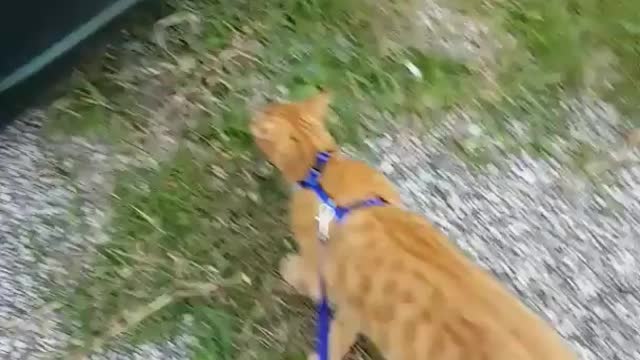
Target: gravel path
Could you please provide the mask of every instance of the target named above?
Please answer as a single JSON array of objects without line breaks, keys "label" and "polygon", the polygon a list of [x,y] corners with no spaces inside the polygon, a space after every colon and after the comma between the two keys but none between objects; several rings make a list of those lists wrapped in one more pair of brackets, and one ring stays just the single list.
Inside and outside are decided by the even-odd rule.
[{"label": "gravel path", "polygon": [[64,340],[63,334],[48,330],[55,327],[55,321],[51,318],[41,321],[34,319],[34,312],[45,305],[39,285],[48,282],[48,276],[63,266],[52,257],[45,262],[41,259],[42,252],[69,246],[73,240],[67,237],[63,227],[48,222],[53,218],[63,218],[73,197],[73,191],[64,179],[46,166],[51,153],[44,149],[38,135],[41,119],[28,117],[7,128],[0,136],[0,357],[8,359],[19,359],[38,358],[35,353],[45,354],[57,348]]},{"label": "gravel path", "polygon": [[[126,159],[113,155],[106,147],[88,143],[80,138],[72,138],[60,143],[51,142],[42,136],[43,116],[37,112],[23,117],[0,134],[0,359],[57,359],[70,339],[59,326],[56,305],[45,301],[47,286],[52,283],[68,284],[67,274],[82,267],[95,245],[108,239],[103,230],[108,220],[108,196],[113,185],[112,170]],[[164,343],[162,346],[150,345],[134,349],[123,349],[93,356],[92,359],[184,359],[184,347]],[[75,181],[68,180],[70,173]]]},{"label": "gravel path", "polygon": [[[473,171],[446,151],[443,139],[454,131],[456,126],[444,124],[439,131],[441,135],[420,139],[406,133],[374,141],[370,145],[374,154],[384,154],[377,159],[379,166],[400,188],[408,205],[434,222],[474,259],[495,274],[531,306],[553,323],[560,333],[570,341],[581,358],[585,360],[605,359],[640,360],[640,196],[640,166],[616,169],[616,182],[597,187],[556,162],[537,160],[525,155],[508,157],[497,166],[491,166],[485,171]],[[617,133],[614,126],[598,115],[609,113],[607,108],[589,109],[582,107],[576,114],[576,121],[585,126],[580,134],[597,142],[603,139],[614,140]]]},{"label": "gravel path", "polygon": [[[402,189],[409,206],[423,213],[438,225],[469,254],[500,277],[533,307],[550,319],[564,336],[568,338],[583,359],[640,359],[640,246],[640,167],[616,169],[616,182],[596,189],[585,180],[557,163],[533,159],[525,155],[509,157],[497,166],[481,171],[472,170],[446,152],[443,140],[456,128],[447,122],[429,137],[415,138],[408,130],[370,142],[372,153],[382,155],[373,161]],[[18,122],[0,135],[0,359],[51,359],[68,338],[57,327],[54,309],[45,307],[41,289],[66,267],[73,266],[69,256],[85,252],[104,237],[100,230],[107,218],[98,187],[108,188],[108,154],[105,149],[79,141],[63,146],[63,151],[52,151],[53,145],[39,137],[41,116],[30,116]],[[616,140],[615,125],[602,121],[601,112],[582,110],[574,113],[587,138]],[[62,170],[55,167],[53,159],[67,153],[80,152],[95,167],[80,171],[82,182],[71,184]],[[154,359],[181,358],[179,348],[169,345],[163,347],[151,346],[134,351],[131,356],[111,352],[99,358],[122,359]],[[66,156],[62,163],[72,161]]]}]

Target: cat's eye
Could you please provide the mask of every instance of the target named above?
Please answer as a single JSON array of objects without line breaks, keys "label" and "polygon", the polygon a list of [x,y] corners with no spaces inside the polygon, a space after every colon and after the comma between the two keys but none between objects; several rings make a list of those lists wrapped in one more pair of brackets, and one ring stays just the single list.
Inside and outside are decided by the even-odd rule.
[{"label": "cat's eye", "polygon": [[292,135],[289,136],[289,137],[291,141],[298,143],[296,142],[298,142],[298,138]]}]

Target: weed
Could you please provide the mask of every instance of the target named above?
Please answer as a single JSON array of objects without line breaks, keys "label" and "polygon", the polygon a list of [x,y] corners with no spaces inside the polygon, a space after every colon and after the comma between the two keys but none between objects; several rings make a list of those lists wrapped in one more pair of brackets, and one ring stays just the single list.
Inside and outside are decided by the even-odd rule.
[{"label": "weed", "polygon": [[[516,38],[517,47],[500,55],[495,70],[500,97],[479,96],[481,74],[474,66],[406,45],[387,46],[384,30],[419,10],[417,1],[379,2],[368,0],[296,0],[248,1],[193,0],[173,3],[175,14],[161,21],[147,37],[132,39],[112,57],[134,59],[128,65],[113,64],[100,76],[78,75],[74,93],[58,101],[50,110],[54,131],[88,135],[113,143],[125,142],[143,148],[139,134],[153,132],[158,123],[189,122],[173,134],[179,149],[154,170],[135,169],[120,175],[113,196],[114,219],[110,227],[111,242],[100,247],[88,271],[78,275],[78,285],[72,289],[62,289],[60,297],[79,354],[91,353],[115,338],[134,343],[157,341],[185,333],[194,337],[190,349],[192,359],[302,358],[309,345],[311,313],[303,301],[286,293],[275,271],[280,257],[292,250],[284,217],[284,192],[277,179],[254,156],[247,124],[251,111],[270,98],[300,99],[322,88],[331,88],[335,100],[332,106],[340,120],[330,122],[338,141],[356,143],[367,135],[362,114],[392,113],[397,119],[410,112],[424,118],[456,106],[478,107],[481,124],[492,139],[499,139],[503,150],[523,148],[547,157],[551,136],[568,136],[558,104],[563,96],[588,88],[615,97],[633,111],[637,97],[640,8],[633,0],[607,4],[594,0],[459,1],[470,15],[493,19],[498,28]],[[459,153],[477,162],[491,161],[492,151],[483,146],[470,150],[461,146]],[[514,117],[527,126],[526,143],[511,134]],[[619,76],[600,79],[594,74],[614,63]],[[594,54],[613,54],[594,62]],[[613,86],[599,86],[610,79]]]},{"label": "weed", "polygon": [[[246,349],[262,348],[264,354],[276,354],[286,349],[300,350],[305,337],[295,338],[304,322],[287,321],[291,317],[305,310],[295,298],[286,298],[274,273],[280,255],[289,249],[286,225],[282,223],[283,195],[270,175],[257,174],[256,165],[244,155],[234,155],[221,150],[206,148],[207,152],[193,152],[184,148],[157,172],[144,174],[133,172],[124,177],[114,194],[115,217],[113,221],[111,235],[112,241],[98,249],[98,257],[75,289],[66,295],[66,309],[76,325],[72,336],[81,343],[84,351],[93,350],[113,337],[128,334],[129,341],[142,342],[167,338],[187,329],[195,334],[194,355],[204,352],[220,352],[220,358],[236,358]],[[286,325],[286,336],[260,333],[266,328],[273,330]],[[267,341],[264,336],[277,337]],[[184,323],[188,316],[192,323]],[[204,146],[192,143],[191,147]]]}]

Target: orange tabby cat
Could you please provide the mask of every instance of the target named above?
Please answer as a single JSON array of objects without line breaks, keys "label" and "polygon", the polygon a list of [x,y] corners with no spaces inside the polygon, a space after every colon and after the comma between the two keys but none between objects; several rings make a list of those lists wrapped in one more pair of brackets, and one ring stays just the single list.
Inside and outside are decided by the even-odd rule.
[{"label": "orange tabby cat", "polygon": [[[325,249],[319,244],[316,218],[319,203],[313,191],[301,190],[294,192],[291,202],[291,220],[293,233],[299,244],[300,254],[289,256],[282,261],[281,270],[284,280],[316,300],[319,296],[318,275],[320,252],[325,251],[323,269],[329,297],[336,307],[330,335],[330,360],[339,360],[345,356],[359,333],[366,335],[375,343],[386,358],[392,360],[567,360],[576,358],[556,332],[524,306],[492,277],[467,259],[444,236],[421,217],[401,208],[399,196],[385,177],[364,163],[344,158],[335,152],[324,169],[320,179],[322,186],[339,206],[378,196],[386,200],[388,205],[361,209],[351,212],[340,225],[331,224],[329,239]],[[324,126],[324,119],[328,109],[329,97],[325,92],[301,102],[270,104],[255,116],[250,127],[257,145],[290,183],[302,180],[314,163],[317,151],[336,151],[336,144]]]}]

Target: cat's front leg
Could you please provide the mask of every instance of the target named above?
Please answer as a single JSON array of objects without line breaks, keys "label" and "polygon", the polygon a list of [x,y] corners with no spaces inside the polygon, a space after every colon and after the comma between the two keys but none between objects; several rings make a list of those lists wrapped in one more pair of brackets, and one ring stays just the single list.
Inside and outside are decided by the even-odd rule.
[{"label": "cat's front leg", "polygon": [[[334,312],[334,318],[331,324],[329,338],[329,359],[334,360],[341,360],[347,355],[355,342],[359,331],[358,323],[357,319],[351,317],[347,311],[341,311],[339,310]],[[314,352],[309,355],[307,359],[310,360],[319,360],[318,354]]]},{"label": "cat's front leg", "polygon": [[319,284],[319,277],[318,270],[314,267],[308,265],[309,261],[302,256],[297,254],[290,254],[281,260],[280,267],[280,273],[283,279],[299,293],[310,297],[314,302],[318,302],[321,297],[321,290]]},{"label": "cat's front leg", "polygon": [[280,274],[286,283],[287,283],[299,292],[299,293],[303,293],[304,287],[302,272],[301,257],[297,254],[288,254],[280,261],[279,270]]},{"label": "cat's front leg", "polygon": [[290,254],[281,260],[280,267],[280,273],[283,279],[299,293],[310,297],[316,302],[320,300],[320,292],[317,271],[313,271],[306,263],[305,259],[301,255],[295,254]]}]

